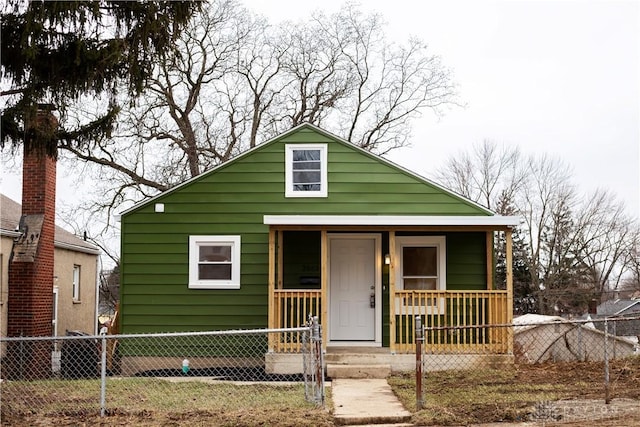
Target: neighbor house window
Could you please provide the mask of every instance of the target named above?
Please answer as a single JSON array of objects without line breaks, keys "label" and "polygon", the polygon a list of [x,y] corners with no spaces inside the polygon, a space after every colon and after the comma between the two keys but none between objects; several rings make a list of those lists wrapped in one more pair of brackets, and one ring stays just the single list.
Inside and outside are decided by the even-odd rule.
[{"label": "neighbor house window", "polygon": [[291,144],[286,146],[286,171],[285,173],[286,189],[285,193],[286,197],[327,197],[327,144]]},{"label": "neighbor house window", "polygon": [[190,236],[189,241],[189,288],[202,289],[240,289],[240,236]]},{"label": "neighbor house window", "polygon": [[[446,240],[444,236],[397,236],[396,241],[396,258],[399,263],[396,279],[396,289],[408,291],[433,291],[446,289]],[[398,309],[405,311],[409,306],[420,305],[423,313],[427,307],[435,307],[442,305],[441,309],[444,309],[444,298],[429,298],[404,296]],[[443,304],[437,304],[439,300]]]},{"label": "neighbor house window", "polygon": [[81,272],[81,268],[78,264],[73,266],[72,290],[72,297],[73,301],[77,302],[80,301],[80,284]]}]

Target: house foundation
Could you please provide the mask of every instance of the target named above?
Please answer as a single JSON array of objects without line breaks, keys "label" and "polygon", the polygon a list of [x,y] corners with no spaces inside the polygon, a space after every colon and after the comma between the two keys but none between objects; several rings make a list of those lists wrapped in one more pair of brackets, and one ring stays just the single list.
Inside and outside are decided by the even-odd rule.
[{"label": "house foundation", "polygon": [[[356,348],[333,350],[329,347],[325,355],[325,367],[327,376],[334,378],[369,378],[382,376],[386,377],[390,372],[414,371],[416,367],[416,355],[407,353],[403,354],[391,353],[388,348],[375,349],[374,352]],[[514,362],[514,356],[510,354],[423,354],[422,359],[424,371],[432,371],[480,369],[499,369],[512,366]],[[303,354],[291,353],[266,353],[265,358],[265,369],[268,374],[299,374],[303,372]]]},{"label": "house foundation", "polygon": [[[167,373],[180,372],[182,369],[184,357],[143,356],[123,356],[118,364],[119,368],[119,375],[126,377],[140,375],[146,372],[159,371],[166,371]],[[202,370],[214,368],[260,368],[264,366],[265,360],[257,357],[189,357],[189,370]]]}]

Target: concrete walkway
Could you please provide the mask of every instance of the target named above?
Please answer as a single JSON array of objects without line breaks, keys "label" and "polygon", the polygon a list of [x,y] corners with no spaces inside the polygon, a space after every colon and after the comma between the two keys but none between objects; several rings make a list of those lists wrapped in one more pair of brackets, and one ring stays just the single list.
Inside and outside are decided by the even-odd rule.
[{"label": "concrete walkway", "polygon": [[406,422],[411,418],[411,414],[402,405],[393,393],[390,386],[385,379],[334,379],[331,384],[332,399],[334,404],[334,417],[337,425],[373,425],[401,423]]}]

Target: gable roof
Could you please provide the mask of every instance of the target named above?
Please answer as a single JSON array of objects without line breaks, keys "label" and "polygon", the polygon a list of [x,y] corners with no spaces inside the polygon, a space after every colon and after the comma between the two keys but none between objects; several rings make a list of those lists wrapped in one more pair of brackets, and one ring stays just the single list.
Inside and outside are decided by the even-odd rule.
[{"label": "gable roof", "polygon": [[[21,205],[3,194],[0,194],[0,235],[4,236],[15,237],[19,236],[18,227],[22,213],[22,209]],[[80,238],[56,225],[55,232],[54,243],[55,247],[91,254],[98,255],[100,252],[98,248],[90,243]]]},{"label": "gable roof", "polygon": [[[609,300],[604,302],[597,307],[597,314],[604,316],[613,316],[621,314],[635,305],[640,304],[640,300],[632,300],[617,299],[613,300]],[[633,310],[636,311],[640,311],[640,310]]]},{"label": "gable roof", "polygon": [[427,178],[394,163],[389,160],[374,154],[330,132],[310,123],[303,123],[263,143],[256,146],[229,160],[206,171],[175,186],[148,199],[142,201],[116,215],[118,217],[128,214],[153,202],[159,198],[175,192],[191,183],[211,174],[255,152],[284,139],[297,132],[307,129],[314,131],[341,144],[345,145],[361,153],[403,173],[408,175],[449,195],[463,203],[472,206],[488,216],[493,216],[501,218],[510,218],[503,225],[513,225],[514,220],[513,217],[502,217],[478,203],[471,200]]}]

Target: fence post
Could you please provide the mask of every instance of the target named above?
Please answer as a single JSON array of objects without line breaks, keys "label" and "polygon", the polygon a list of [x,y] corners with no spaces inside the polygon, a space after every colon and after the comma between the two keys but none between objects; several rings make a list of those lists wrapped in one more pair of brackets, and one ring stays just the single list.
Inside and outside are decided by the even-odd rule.
[{"label": "fence post", "polygon": [[103,417],[105,416],[106,408],[106,370],[107,340],[106,335],[107,329],[103,327],[99,334],[102,336],[101,343],[101,384],[100,407],[100,416]]},{"label": "fence post", "polygon": [[324,402],[324,370],[322,350],[322,329],[317,316],[313,316],[311,324],[312,326],[312,358],[315,370],[315,384],[314,384],[316,404],[322,405]]},{"label": "fence post", "polygon": [[416,410],[420,410],[423,409],[422,376],[422,343],[424,338],[423,333],[421,316],[417,315],[419,316],[415,316],[415,331],[416,353]]},{"label": "fence post", "polygon": [[604,371],[605,399],[605,404],[610,404],[609,376],[609,368],[608,345],[608,324],[606,316],[604,322],[604,367],[605,373]]}]

